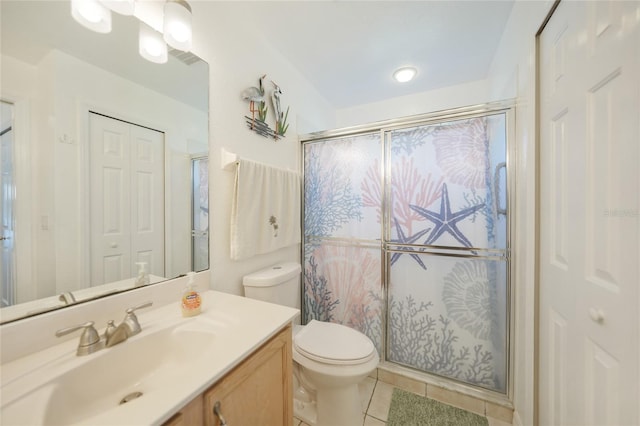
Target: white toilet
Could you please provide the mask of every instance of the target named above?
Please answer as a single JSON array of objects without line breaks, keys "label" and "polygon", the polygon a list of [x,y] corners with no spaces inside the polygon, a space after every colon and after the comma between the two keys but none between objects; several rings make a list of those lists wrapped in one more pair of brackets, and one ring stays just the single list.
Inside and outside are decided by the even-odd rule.
[{"label": "white toilet", "polygon": [[[294,415],[310,425],[317,426],[349,426],[362,424],[363,416],[358,388],[358,384],[377,367],[380,357],[370,339],[358,331],[343,325],[312,320],[306,326],[295,326],[293,335],[294,385]],[[297,308],[300,308],[300,265],[296,263],[284,263],[244,276],[243,283],[246,297]]]}]

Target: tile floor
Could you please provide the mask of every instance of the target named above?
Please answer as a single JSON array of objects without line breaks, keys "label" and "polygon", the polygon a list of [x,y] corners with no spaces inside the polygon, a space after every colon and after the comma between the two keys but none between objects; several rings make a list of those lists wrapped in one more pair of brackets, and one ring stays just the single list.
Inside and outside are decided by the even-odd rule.
[{"label": "tile floor", "polygon": [[[360,392],[363,415],[363,426],[382,426],[386,424],[388,414],[394,385],[382,381],[372,377],[367,377],[360,385]],[[489,426],[510,426],[511,423],[497,418],[487,417]],[[307,424],[294,417],[294,426],[308,426]],[[424,394],[411,389],[407,389],[407,386],[398,386],[405,390],[424,395]],[[452,405],[457,406],[464,405],[465,401],[458,404],[457,401],[447,401]],[[489,410],[482,404],[482,414]],[[478,410],[470,409],[469,411],[480,411]],[[500,413],[504,419],[504,413]],[[491,406],[496,406],[492,403]],[[436,397],[435,399],[441,399]]]}]

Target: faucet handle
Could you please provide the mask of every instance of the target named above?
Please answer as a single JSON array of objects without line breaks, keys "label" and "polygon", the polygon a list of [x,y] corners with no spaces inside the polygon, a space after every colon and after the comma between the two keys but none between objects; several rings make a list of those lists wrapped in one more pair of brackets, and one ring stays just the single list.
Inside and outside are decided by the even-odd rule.
[{"label": "faucet handle", "polygon": [[140,305],[127,309],[125,318],[123,322],[127,324],[129,328],[129,337],[137,334],[141,332],[141,327],[137,318],[134,312],[139,309],[146,308],[152,306],[153,302],[149,301]]},{"label": "faucet handle", "polygon": [[94,321],[90,321],[83,324],[61,329],[55,332],[56,337],[61,337],[81,329],[83,329],[83,333],[81,335],[76,352],[78,356],[87,355],[99,350],[102,346],[100,344],[100,337],[97,331],[94,327]]},{"label": "faucet handle", "polygon": [[113,320],[109,320],[107,324],[107,326],[104,332],[104,337],[106,340],[110,340],[109,339],[116,329],[116,328],[115,324]]}]

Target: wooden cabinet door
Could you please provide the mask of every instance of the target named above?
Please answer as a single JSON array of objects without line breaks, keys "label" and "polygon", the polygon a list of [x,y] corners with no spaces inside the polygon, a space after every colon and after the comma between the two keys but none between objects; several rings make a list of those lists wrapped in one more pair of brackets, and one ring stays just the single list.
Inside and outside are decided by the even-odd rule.
[{"label": "wooden cabinet door", "polygon": [[292,376],[292,335],[291,326],[288,326],[279,333],[215,385],[204,393],[205,409],[204,413],[206,426],[218,426],[222,424],[219,417],[213,413],[213,408],[216,402],[220,402],[220,411],[227,425],[232,426],[292,426],[293,417]]},{"label": "wooden cabinet door", "polygon": [[203,416],[203,396],[201,395],[193,400],[167,421],[162,426],[199,426],[204,424]]}]

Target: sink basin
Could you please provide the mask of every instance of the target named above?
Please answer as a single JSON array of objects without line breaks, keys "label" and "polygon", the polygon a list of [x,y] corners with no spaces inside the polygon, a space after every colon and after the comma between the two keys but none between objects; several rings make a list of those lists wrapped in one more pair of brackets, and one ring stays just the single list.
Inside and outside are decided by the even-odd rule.
[{"label": "sink basin", "polygon": [[136,404],[154,394],[187,379],[189,375],[203,374],[188,367],[204,358],[213,358],[217,335],[224,325],[207,318],[195,318],[172,326],[155,330],[149,329],[116,346],[105,349],[80,360],[81,364],[53,378],[17,400],[2,408],[2,423],[7,424],[38,424],[65,425],[87,421],[93,417],[132,404]]},{"label": "sink basin", "polygon": [[142,332],[117,345],[86,356],[76,356],[77,338],[60,342],[0,365],[0,424],[4,426],[17,425],[65,425],[78,424],[96,426],[135,425],[161,425],[188,403],[221,379],[244,359],[257,349],[298,314],[298,310],[214,291],[203,292],[203,312],[195,317],[183,319],[175,302],[142,312],[138,317],[142,326]]}]

